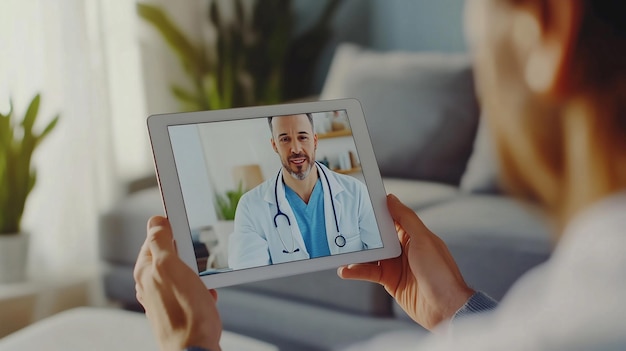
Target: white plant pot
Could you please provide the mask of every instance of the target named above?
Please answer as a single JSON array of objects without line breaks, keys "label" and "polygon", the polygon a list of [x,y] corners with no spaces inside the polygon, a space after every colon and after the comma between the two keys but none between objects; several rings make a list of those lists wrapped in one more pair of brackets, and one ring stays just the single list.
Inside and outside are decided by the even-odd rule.
[{"label": "white plant pot", "polygon": [[0,283],[12,283],[21,282],[26,279],[26,271],[29,236],[25,233],[18,233],[16,234],[0,234]]},{"label": "white plant pot", "polygon": [[214,248],[209,248],[210,253],[209,260],[209,266],[215,268],[224,268],[228,267],[228,246],[229,238],[230,234],[234,231],[234,221],[230,220],[218,220],[213,226],[217,240],[217,244]]}]

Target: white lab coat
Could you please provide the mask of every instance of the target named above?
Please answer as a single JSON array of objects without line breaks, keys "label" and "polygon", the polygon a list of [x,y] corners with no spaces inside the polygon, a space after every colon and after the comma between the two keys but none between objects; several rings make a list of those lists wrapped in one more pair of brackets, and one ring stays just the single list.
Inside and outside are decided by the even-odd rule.
[{"label": "white lab coat", "polygon": [[[266,181],[248,192],[241,198],[236,211],[234,232],[230,235],[228,260],[230,268],[239,269],[306,259],[310,258],[294,214],[285,196],[285,189],[281,178],[276,188],[276,177],[282,177],[282,169],[278,175]],[[358,251],[368,248],[381,248],[382,243],[369,196],[364,184],[355,178],[333,172],[324,166],[317,163],[318,170],[324,194],[324,206],[326,233],[330,254],[337,254]],[[346,240],[345,246],[339,248],[335,243],[337,232],[328,188],[329,184],[331,188],[339,229]],[[280,210],[290,218],[291,226],[287,225],[283,216],[278,217],[278,230],[274,224],[274,218],[277,213],[275,189],[278,196]],[[321,172],[320,167],[327,173],[328,183]]]}]

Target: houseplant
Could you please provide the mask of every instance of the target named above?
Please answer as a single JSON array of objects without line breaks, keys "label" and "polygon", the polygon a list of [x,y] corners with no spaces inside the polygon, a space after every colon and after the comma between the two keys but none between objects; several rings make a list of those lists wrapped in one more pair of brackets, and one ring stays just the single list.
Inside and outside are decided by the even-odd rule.
[{"label": "houseplant", "polygon": [[321,13],[308,28],[296,33],[295,28],[296,19],[292,10],[292,0],[258,0],[252,3],[252,10],[246,14],[243,0],[234,0],[226,3],[234,8],[234,17],[228,20],[222,15],[225,2],[211,1],[208,8],[207,20],[217,33],[216,42],[212,45],[194,42],[188,38],[160,7],[148,4],[138,4],[138,15],[156,28],[175,53],[192,83],[192,90],[175,85],[171,85],[172,92],[187,110],[202,110],[277,103],[302,97],[310,93],[315,66],[332,33],[330,23],[342,0],[328,0]]},{"label": "houseplant", "polygon": [[243,186],[243,182],[240,182],[236,190],[232,190],[226,191],[225,195],[216,195],[216,201],[218,209],[218,218],[222,220],[230,221],[234,220],[237,206],[240,199],[246,191]]},{"label": "houseplant", "polygon": [[28,236],[21,231],[21,221],[26,201],[37,180],[36,170],[31,166],[31,159],[34,151],[57,124],[59,116],[54,117],[40,133],[33,132],[33,128],[38,115],[41,96],[37,94],[31,101],[25,114],[19,121],[15,120],[12,101],[8,113],[4,114],[0,111],[0,282],[12,282],[22,280],[25,275]]}]

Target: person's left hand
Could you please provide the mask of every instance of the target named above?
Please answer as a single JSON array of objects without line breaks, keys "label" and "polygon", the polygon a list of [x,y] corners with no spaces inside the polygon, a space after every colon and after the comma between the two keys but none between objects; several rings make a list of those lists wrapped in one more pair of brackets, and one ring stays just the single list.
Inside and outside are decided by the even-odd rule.
[{"label": "person's left hand", "polygon": [[144,308],[162,350],[178,351],[191,346],[201,347],[214,351],[220,350],[219,341],[222,329],[221,321],[216,306],[217,294],[215,290],[207,290],[197,274],[178,257],[170,226],[167,219],[156,215],[148,220],[147,237],[139,254],[134,271],[134,276],[136,283],[137,298]]}]

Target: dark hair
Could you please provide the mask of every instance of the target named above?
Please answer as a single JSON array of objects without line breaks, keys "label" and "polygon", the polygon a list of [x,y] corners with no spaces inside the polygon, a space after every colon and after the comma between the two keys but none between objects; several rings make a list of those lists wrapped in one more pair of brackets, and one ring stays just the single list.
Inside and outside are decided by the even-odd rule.
[{"label": "dark hair", "polygon": [[[284,117],[282,116],[271,116],[267,118],[269,127],[272,134],[273,136],[273,132],[272,119],[275,117]],[[307,117],[310,123],[313,130],[314,130],[314,128],[313,117],[311,113],[304,113]]]},{"label": "dark hair", "polygon": [[626,77],[626,0],[584,0],[584,12],[575,53],[583,73],[581,84],[590,85],[595,88],[604,88],[612,89],[612,85],[619,81],[623,82]]},{"label": "dark hair", "polygon": [[584,11],[577,43],[575,49],[576,65],[580,74],[575,78],[575,82],[585,89],[592,89],[600,104],[613,110],[604,112],[603,123],[607,124],[607,129],[613,133],[617,133],[616,137],[623,140],[623,134],[626,130],[626,0],[584,0]]}]

